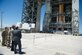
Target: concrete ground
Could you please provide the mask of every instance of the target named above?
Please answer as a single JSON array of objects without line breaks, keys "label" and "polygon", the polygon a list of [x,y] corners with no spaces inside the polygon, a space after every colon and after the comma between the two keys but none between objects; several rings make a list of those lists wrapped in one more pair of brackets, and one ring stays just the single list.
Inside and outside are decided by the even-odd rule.
[{"label": "concrete ground", "polygon": [[14,52],[10,51],[10,49],[6,47],[2,47],[0,44],[0,54],[7,55],[82,55],[82,36],[78,36],[66,35],[50,34],[46,34],[45,32],[45,34],[39,33],[27,33],[29,34],[23,33],[22,36],[22,51],[26,53],[24,54],[14,54]]}]

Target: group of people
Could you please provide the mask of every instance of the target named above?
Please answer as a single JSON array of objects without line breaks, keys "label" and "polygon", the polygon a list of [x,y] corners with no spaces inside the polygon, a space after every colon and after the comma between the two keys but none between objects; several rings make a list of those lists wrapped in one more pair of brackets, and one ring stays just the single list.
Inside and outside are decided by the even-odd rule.
[{"label": "group of people", "polygon": [[[22,35],[20,29],[19,31],[19,27],[13,26],[9,28],[7,27],[6,26],[3,32],[2,30],[2,46],[6,46],[12,49],[10,50],[13,51],[14,51],[15,55],[17,53],[21,54],[22,53],[21,50],[21,41]],[[19,51],[15,50],[17,49],[17,45],[18,45]]]}]

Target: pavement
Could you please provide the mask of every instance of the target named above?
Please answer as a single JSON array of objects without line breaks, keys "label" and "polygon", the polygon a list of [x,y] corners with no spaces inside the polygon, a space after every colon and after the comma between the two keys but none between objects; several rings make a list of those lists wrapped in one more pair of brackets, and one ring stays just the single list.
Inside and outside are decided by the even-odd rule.
[{"label": "pavement", "polygon": [[22,40],[21,38],[22,44],[22,51],[26,53],[24,54],[14,54],[14,52],[10,51],[10,49],[6,47],[2,47],[0,42],[0,54],[7,55],[82,55],[82,36],[78,36],[66,35],[52,34],[42,33],[44,34],[40,33],[22,33]]}]

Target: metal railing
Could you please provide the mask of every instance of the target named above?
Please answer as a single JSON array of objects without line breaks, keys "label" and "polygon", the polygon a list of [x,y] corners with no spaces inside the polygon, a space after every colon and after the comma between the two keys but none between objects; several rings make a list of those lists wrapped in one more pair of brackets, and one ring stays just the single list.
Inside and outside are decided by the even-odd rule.
[{"label": "metal railing", "polygon": [[49,25],[54,27],[55,25],[55,27],[59,26],[68,27],[66,28],[71,28],[72,26],[72,24],[70,23],[50,23]]}]

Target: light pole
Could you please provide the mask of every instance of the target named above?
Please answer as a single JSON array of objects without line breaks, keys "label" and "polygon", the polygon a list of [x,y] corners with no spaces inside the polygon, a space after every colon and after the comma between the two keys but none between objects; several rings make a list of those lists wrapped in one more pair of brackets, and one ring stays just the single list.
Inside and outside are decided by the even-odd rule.
[{"label": "light pole", "polygon": [[2,15],[3,17],[3,12],[1,12],[1,32],[2,30],[3,26],[3,22]]}]

